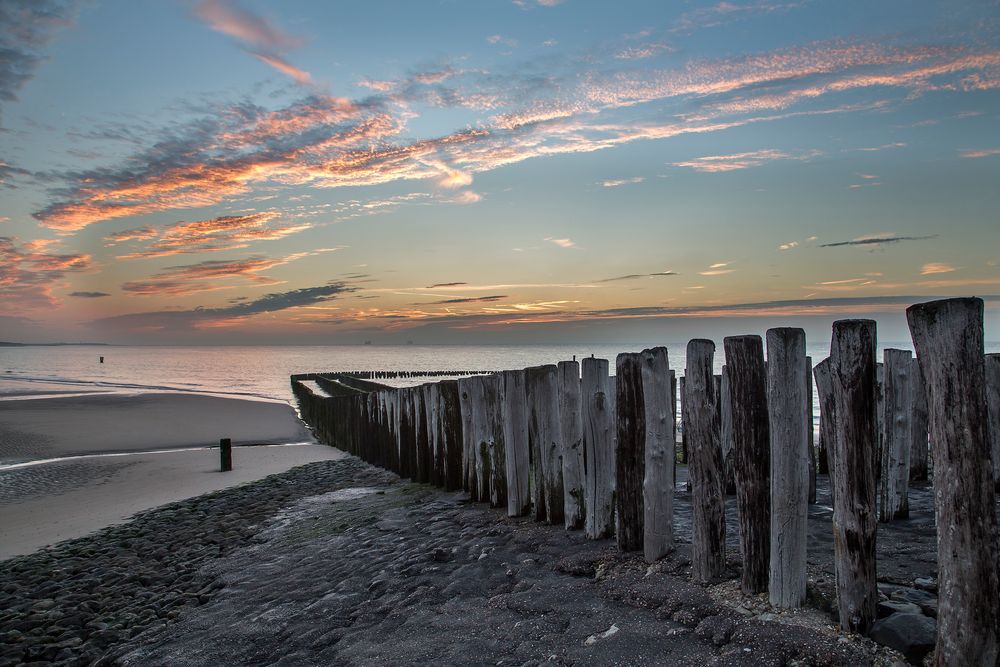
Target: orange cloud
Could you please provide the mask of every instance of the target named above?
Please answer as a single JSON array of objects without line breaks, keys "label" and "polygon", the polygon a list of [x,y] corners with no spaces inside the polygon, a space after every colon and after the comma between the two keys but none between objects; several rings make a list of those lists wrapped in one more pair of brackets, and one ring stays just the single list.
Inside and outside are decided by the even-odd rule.
[{"label": "orange cloud", "polygon": [[53,241],[44,239],[25,243],[19,246],[16,239],[9,237],[0,237],[0,301],[4,306],[4,310],[12,314],[42,308],[56,307],[59,303],[53,294],[53,290],[67,286],[66,275],[87,272],[94,268],[91,258],[88,254],[56,254],[41,252]]}]

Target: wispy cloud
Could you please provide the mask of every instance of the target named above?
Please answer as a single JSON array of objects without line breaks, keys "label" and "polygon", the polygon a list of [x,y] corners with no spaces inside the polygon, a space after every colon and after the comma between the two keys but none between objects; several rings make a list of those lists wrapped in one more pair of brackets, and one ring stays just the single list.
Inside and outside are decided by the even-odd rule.
[{"label": "wispy cloud", "polygon": [[465,282],[446,282],[444,283],[436,283],[428,286],[424,289],[433,289],[450,287],[463,286],[469,284]]},{"label": "wispy cloud", "polygon": [[606,188],[613,188],[625,185],[642,183],[646,177],[638,176],[629,178],[621,179],[604,180],[601,185]]},{"label": "wispy cloud", "polygon": [[716,27],[755,15],[779,13],[803,6],[805,2],[770,2],[764,1],[741,3],[723,1],[710,6],[698,8],[683,14],[674,22],[672,31],[688,33],[695,30]]},{"label": "wispy cloud", "polygon": [[645,278],[663,277],[680,275],[673,271],[663,271],[658,272],[639,274],[630,274],[597,280],[594,282],[601,283],[624,281]]},{"label": "wispy cloud", "polygon": [[699,157],[688,161],[674,162],[674,166],[691,168],[701,172],[726,172],[760,166],[770,162],[785,160],[806,161],[820,154],[820,151],[809,151],[798,154],[794,154],[774,149],[765,149],[749,152],[726,155],[707,156]]},{"label": "wispy cloud", "polygon": [[488,295],[490,296],[470,297],[462,297],[447,299],[431,302],[431,305],[439,304],[440,305],[476,303],[489,302],[496,302],[508,298],[508,295]]},{"label": "wispy cloud", "polygon": [[98,291],[75,291],[70,293],[67,295],[71,297],[82,298],[99,298],[111,296],[109,293]]},{"label": "wispy cloud", "polygon": [[44,251],[51,242],[42,240],[20,243],[13,237],[0,237],[0,299],[6,312],[17,313],[40,308],[50,308],[59,304],[53,293],[55,289],[66,286],[68,275],[87,272],[95,268],[91,258],[88,254],[57,254]]},{"label": "wispy cloud", "polygon": [[544,240],[563,248],[571,248],[576,246],[576,243],[572,240],[568,238],[560,238],[546,237]]},{"label": "wispy cloud", "polygon": [[983,149],[968,149],[960,151],[960,156],[963,158],[972,158],[972,159],[988,157],[1000,154],[1000,148],[987,148]]},{"label": "wispy cloud", "polygon": [[675,49],[668,42],[650,42],[636,46],[630,46],[622,49],[614,56],[620,60],[640,60],[653,57],[665,52],[671,52]]},{"label": "wispy cloud", "polygon": [[780,244],[778,247],[778,250],[783,251],[794,249],[800,245],[799,241],[795,240],[797,241],[792,241]]},{"label": "wispy cloud", "polygon": [[953,272],[957,270],[953,265],[945,263],[927,263],[922,266],[920,273],[924,275],[947,273]]},{"label": "wispy cloud", "polygon": [[844,241],[822,244],[818,247],[825,248],[851,246],[874,246],[899,243],[904,242],[926,240],[937,238],[939,235],[913,236],[899,236],[891,234],[879,234],[869,236],[859,237],[849,241]]},{"label": "wispy cloud", "polygon": [[51,40],[58,28],[74,24],[79,4],[78,0],[4,0],[0,5],[0,103],[16,101],[19,91],[34,75],[39,66],[46,59],[42,51]]},{"label": "wispy cloud", "polygon": [[301,84],[309,83],[311,78],[310,74],[287,61],[284,55],[287,51],[297,48],[302,45],[302,40],[284,31],[266,19],[241,7],[233,0],[201,0],[195,10],[198,17],[216,31],[232,37],[249,53],[259,60]]}]

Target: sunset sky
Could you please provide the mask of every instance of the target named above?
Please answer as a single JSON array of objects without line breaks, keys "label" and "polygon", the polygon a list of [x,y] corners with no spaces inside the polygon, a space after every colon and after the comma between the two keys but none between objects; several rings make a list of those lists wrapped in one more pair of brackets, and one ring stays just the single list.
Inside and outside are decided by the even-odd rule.
[{"label": "sunset sky", "polygon": [[827,326],[834,317],[877,316],[898,336],[903,306],[937,296],[978,295],[987,299],[988,336],[997,332],[1000,278],[1000,17],[997,2],[848,1],[618,2],[573,0],[267,1],[0,0],[0,341],[91,340],[122,343],[535,342],[683,335],[785,323]]}]

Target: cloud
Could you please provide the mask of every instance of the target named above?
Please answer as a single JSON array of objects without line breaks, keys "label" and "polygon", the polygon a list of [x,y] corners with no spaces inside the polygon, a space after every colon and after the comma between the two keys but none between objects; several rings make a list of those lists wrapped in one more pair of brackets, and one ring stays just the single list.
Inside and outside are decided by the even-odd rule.
[{"label": "cloud", "polygon": [[576,246],[575,242],[568,238],[560,238],[546,237],[544,240],[552,243],[560,247],[565,248],[571,248]]},{"label": "cloud", "polygon": [[254,242],[279,239],[312,228],[310,223],[274,226],[268,224],[280,216],[277,212],[269,211],[238,215],[222,216],[210,219],[190,222],[179,222],[160,229],[146,227],[118,232],[104,238],[110,246],[131,240],[151,241],[143,249],[119,256],[122,260],[217,251],[244,248]]},{"label": "cloud", "polygon": [[806,161],[820,154],[820,151],[810,151],[798,154],[794,154],[774,149],[766,149],[755,151],[726,155],[706,156],[692,159],[692,160],[672,163],[674,166],[691,168],[700,172],[725,172],[759,166],[773,161],[784,160]]},{"label": "cloud", "polygon": [[75,291],[68,294],[68,296],[72,297],[83,298],[98,298],[111,296],[109,293],[97,291]]},{"label": "cloud", "polygon": [[516,47],[519,42],[515,39],[503,36],[499,34],[495,34],[487,37],[486,40],[490,45],[501,45],[510,48]]},{"label": "cloud", "polygon": [[800,245],[799,241],[791,241],[779,245],[777,250],[784,251],[794,249]]},{"label": "cloud", "polygon": [[13,237],[0,237],[0,302],[7,313],[14,313],[41,308],[55,307],[59,303],[53,294],[53,290],[66,286],[66,279],[69,275],[87,272],[93,269],[93,263],[90,256],[85,254],[59,254],[44,252],[45,247],[53,242],[46,240],[31,241],[21,244]]},{"label": "cloud", "polygon": [[50,42],[58,28],[74,24],[79,4],[78,0],[4,0],[0,5],[0,103],[15,102],[20,89],[34,76],[36,70],[45,59],[42,50]]},{"label": "cloud", "polygon": [[445,283],[436,283],[426,287],[425,289],[434,289],[438,288],[447,287],[464,286],[469,283],[463,282],[447,282]]},{"label": "cloud", "polygon": [[261,273],[305,257],[336,250],[336,248],[324,248],[311,251],[296,253],[282,257],[267,257],[260,255],[238,260],[210,260],[190,265],[168,266],[147,279],[126,282],[121,287],[122,291],[135,296],[185,296],[197,293],[235,288],[241,283],[229,284],[225,282],[234,279],[241,279],[243,284],[273,285],[282,282]]},{"label": "cloud", "polygon": [[755,15],[763,14],[782,13],[803,6],[805,2],[787,2],[783,3],[769,2],[750,2],[742,4],[724,1],[714,5],[698,8],[683,14],[675,21],[671,31],[689,33],[699,29],[716,27]]},{"label": "cloud", "polygon": [[970,158],[974,159],[988,157],[1000,154],[1000,148],[988,148],[984,149],[969,149],[960,151],[960,156],[963,158]]},{"label": "cloud", "polygon": [[945,273],[953,272],[957,270],[956,267],[946,263],[927,263],[922,266],[921,275],[927,275]]},{"label": "cloud", "polygon": [[311,78],[309,73],[296,67],[287,61],[283,54],[302,45],[302,40],[287,33],[266,19],[238,6],[234,0],[201,0],[195,8],[195,14],[212,29],[233,38],[251,55],[301,84],[308,84]]},{"label": "cloud", "polygon": [[203,307],[187,310],[175,310],[132,313],[94,320],[89,324],[101,329],[141,331],[146,330],[178,330],[216,326],[238,323],[254,315],[276,312],[328,302],[343,294],[354,292],[356,288],[346,282],[336,281],[323,285],[267,294],[254,300],[242,300],[225,307]]},{"label": "cloud", "polygon": [[639,60],[653,57],[663,52],[671,52],[675,49],[668,43],[664,42],[654,42],[641,45],[628,47],[619,51],[614,57],[620,60]]},{"label": "cloud", "polygon": [[508,298],[508,295],[489,295],[491,296],[473,297],[465,297],[448,299],[431,302],[431,305],[442,304],[460,304],[486,302],[496,302]]},{"label": "cloud", "polygon": [[611,188],[618,187],[629,184],[637,184],[644,181],[645,177],[639,176],[635,177],[623,179],[610,180],[606,180],[601,183],[602,187]]},{"label": "cloud", "polygon": [[482,200],[482,195],[470,190],[459,193],[450,200],[454,203],[466,205],[477,203]]},{"label": "cloud", "polygon": [[825,248],[851,246],[860,246],[892,244],[909,241],[916,241],[933,239],[938,237],[938,235],[915,236],[899,236],[888,234],[883,234],[856,238],[850,241],[845,241],[822,244],[818,247]]},{"label": "cloud", "polygon": [[[16,187],[12,181],[21,177],[30,176],[32,173],[27,170],[11,165],[0,160],[0,186],[6,187],[14,190]],[[0,67],[2,67],[2,62],[0,62]]]},{"label": "cloud", "polygon": [[602,283],[631,280],[641,278],[646,278],[670,276],[680,275],[673,271],[663,271],[661,272],[657,272],[641,274],[631,274],[597,280],[596,283]]}]

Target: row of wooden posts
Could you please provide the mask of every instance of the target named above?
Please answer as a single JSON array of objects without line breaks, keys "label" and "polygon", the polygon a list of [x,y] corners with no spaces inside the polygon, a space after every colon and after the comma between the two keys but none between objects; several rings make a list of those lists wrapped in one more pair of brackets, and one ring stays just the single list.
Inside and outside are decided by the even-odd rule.
[{"label": "row of wooden posts", "polygon": [[[887,350],[880,393],[875,322],[866,319],[834,322],[830,356],[812,370],[802,329],[776,328],[766,333],[767,361],[761,336],[726,337],[723,375],[713,376],[715,343],[699,339],[687,343],[686,374],[681,379],[681,416],[686,444],[692,509],[692,577],[701,583],[716,580],[725,573],[725,497],[728,475],[735,486],[744,593],[767,592],[775,607],[796,608],[806,600],[807,503],[815,493],[811,380],[815,372],[820,405],[820,471],[830,471],[838,613],[843,629],[865,633],[876,619],[875,521],[906,517],[908,481],[927,474],[928,421],[933,453],[939,591],[938,664],[994,664],[1000,654],[1000,594],[994,484],[1000,453],[1000,355],[983,355],[983,305],[980,299],[951,299],[912,306],[907,312],[918,361],[902,350]],[[651,563],[672,549],[677,409],[676,374],[669,367],[666,347],[617,356],[615,376],[609,376],[608,360],[592,358],[399,388],[386,387],[351,374],[293,376],[292,386],[304,418],[323,440],[413,480],[470,493],[473,499],[506,508],[508,514],[584,530],[591,539],[614,537],[622,550],[641,550]],[[302,380],[313,379],[328,396],[316,395]]]}]

